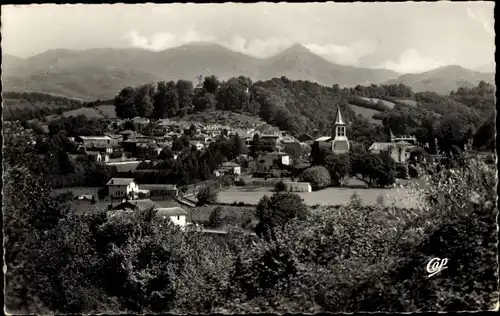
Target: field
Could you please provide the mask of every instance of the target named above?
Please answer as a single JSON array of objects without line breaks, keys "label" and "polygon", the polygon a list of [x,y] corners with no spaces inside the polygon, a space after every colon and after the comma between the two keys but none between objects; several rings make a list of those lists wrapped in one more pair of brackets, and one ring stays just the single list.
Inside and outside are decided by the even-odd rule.
[{"label": "field", "polygon": [[117,117],[116,114],[114,105],[110,104],[111,105],[101,105],[96,107],[96,109],[106,117],[111,119],[115,119]]},{"label": "field", "polygon": [[385,105],[391,109],[394,108],[395,104],[395,103],[388,101],[376,98],[373,98],[361,97],[359,98],[369,102],[372,101],[374,103],[378,103],[376,102],[380,101]]},{"label": "field", "polygon": [[376,113],[380,113],[380,111],[375,110],[362,107],[350,104],[349,105],[354,112],[361,115],[367,119],[372,123],[378,124],[382,124],[382,121],[380,120],[374,119],[373,116]]},{"label": "field", "polygon": [[417,106],[417,102],[416,100],[402,99],[398,99],[398,102],[408,105],[413,106]]},{"label": "field", "polygon": [[[349,203],[351,197],[356,191],[365,204],[376,204],[378,196],[384,196],[386,202],[390,203],[394,202],[398,207],[415,207],[419,201],[409,195],[407,189],[403,188],[383,189],[363,189],[341,188],[328,188],[323,190],[306,193],[296,193],[304,199],[304,203],[310,206],[319,204],[326,205],[344,205]],[[263,188],[232,187],[224,191],[219,192],[218,199],[222,203],[244,202],[244,203],[256,205],[264,195],[272,195],[273,193],[269,188]]]},{"label": "field", "polygon": [[[234,206],[220,206],[221,210],[221,226],[216,228],[224,228],[228,225],[243,227],[248,227],[251,222],[255,222],[256,220],[254,216],[255,207],[243,206]],[[203,224],[207,225],[210,215],[215,208],[220,207],[218,206],[211,205],[209,206],[197,207],[192,210],[191,215],[191,221],[195,223]]]}]

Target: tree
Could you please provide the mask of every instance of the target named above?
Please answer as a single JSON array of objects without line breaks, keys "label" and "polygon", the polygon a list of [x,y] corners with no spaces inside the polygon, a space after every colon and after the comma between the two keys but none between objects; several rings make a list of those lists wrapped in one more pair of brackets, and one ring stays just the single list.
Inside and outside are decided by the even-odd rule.
[{"label": "tree", "polygon": [[117,117],[122,118],[132,118],[138,116],[138,112],[135,104],[136,98],[136,90],[131,87],[127,87],[122,89],[118,95],[114,100],[114,104]]},{"label": "tree", "polygon": [[274,188],[275,192],[282,192],[286,191],[286,187],[285,183],[281,180],[278,182],[277,182]]},{"label": "tree", "polygon": [[193,101],[194,109],[195,111],[200,112],[204,111],[211,108],[215,107],[216,101],[214,95],[203,90],[202,90],[198,92]]},{"label": "tree", "polygon": [[189,136],[191,137],[195,136],[198,132],[196,126],[193,124],[191,124],[189,130]]},{"label": "tree", "polygon": [[283,229],[286,224],[292,219],[297,218],[300,220],[305,220],[308,214],[307,207],[303,202],[303,200],[298,194],[287,192],[276,192],[269,198],[265,195],[259,202],[256,209],[255,214],[259,222],[256,228],[256,233],[260,236],[268,237],[272,236],[272,230],[275,228]]},{"label": "tree", "polygon": [[217,203],[218,197],[217,198],[218,192],[214,187],[210,187],[206,186],[207,187],[204,187],[198,192],[197,197],[197,202],[198,206],[202,206],[208,204],[213,204]]},{"label": "tree", "polygon": [[205,91],[211,94],[215,94],[216,93],[219,86],[219,81],[217,77],[212,75],[213,76],[205,77],[203,84],[203,87]]},{"label": "tree", "polygon": [[168,115],[168,111],[167,111],[169,106],[168,99],[169,87],[165,81],[162,81],[157,83],[157,89],[156,93],[154,97],[154,104],[153,117],[160,119],[166,118]]},{"label": "tree", "polygon": [[314,166],[305,170],[301,173],[299,177],[301,181],[310,183],[313,190],[319,190],[325,188],[331,184],[331,179],[329,171],[323,166]]},{"label": "tree", "polygon": [[193,84],[191,81],[183,80],[178,80],[176,86],[179,99],[179,109],[190,109],[192,106],[192,102],[194,91]]},{"label": "tree", "polygon": [[396,169],[396,164],[394,160],[387,151],[380,154],[381,164],[377,167],[375,167],[374,173],[376,181],[378,185],[384,187],[395,183]]},{"label": "tree", "polygon": [[480,126],[474,135],[473,140],[473,144],[474,148],[481,150],[490,151],[494,151],[495,147],[495,135],[496,131],[495,120],[493,116],[490,116],[484,123],[480,125]]},{"label": "tree", "polygon": [[222,208],[219,206],[218,206],[214,208],[210,214],[209,219],[209,227],[214,228],[219,228],[222,224]]},{"label": "tree", "polygon": [[327,155],[325,159],[325,166],[329,172],[334,186],[339,186],[342,182],[344,178],[350,174],[351,170],[351,163],[349,154],[336,154],[332,153]]},{"label": "tree", "polygon": [[154,108],[154,98],[156,93],[155,88],[152,84],[147,84],[142,86],[137,90],[135,102],[137,110],[138,115],[142,117],[149,117],[153,114]]},{"label": "tree", "polygon": [[255,158],[259,156],[260,146],[261,148],[261,142],[259,134],[255,134],[252,140],[250,147],[250,155]]}]

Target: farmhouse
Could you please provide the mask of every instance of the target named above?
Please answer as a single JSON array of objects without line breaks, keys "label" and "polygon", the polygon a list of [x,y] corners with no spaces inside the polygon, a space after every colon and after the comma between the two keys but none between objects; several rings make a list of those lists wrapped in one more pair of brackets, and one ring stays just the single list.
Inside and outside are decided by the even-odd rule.
[{"label": "farmhouse", "polygon": [[87,151],[86,149],[85,154],[90,157],[92,161],[97,162],[109,162],[110,158],[108,153],[102,153],[102,155],[100,151]]},{"label": "farmhouse", "polygon": [[279,152],[273,152],[269,153],[260,155],[257,159],[254,160],[249,163],[249,168],[254,172],[268,171],[272,168],[278,168],[282,165],[286,165],[286,166],[290,165],[290,157],[287,153]]},{"label": "farmhouse", "polygon": [[131,213],[135,211],[143,211],[148,209],[152,209],[156,210],[155,216],[158,218],[167,219],[171,220],[174,224],[181,226],[186,226],[186,219],[188,212],[183,209],[179,207],[174,207],[164,208],[157,204],[153,201],[149,199],[143,199],[141,200],[135,200],[127,201],[123,202],[112,208],[112,211],[108,212],[108,216],[116,216],[122,212],[125,213]]},{"label": "farmhouse", "polygon": [[107,185],[110,198],[124,198],[131,195],[135,195],[138,191],[138,187],[133,178],[113,178],[108,181]]},{"label": "farmhouse", "polygon": [[80,143],[82,147],[87,148],[98,147],[102,148],[111,147],[117,144],[116,140],[108,136],[79,136],[75,138],[75,142]]},{"label": "farmhouse", "polygon": [[385,142],[376,142],[372,144],[369,148],[370,152],[377,154],[383,152],[388,152],[395,161],[399,163],[405,163],[409,159],[411,151],[415,146],[405,141],[400,141],[395,143],[389,142],[391,143]]},{"label": "farmhouse", "polygon": [[227,173],[232,173],[238,175],[242,174],[241,173],[241,166],[235,163],[231,162],[226,162],[220,165],[218,169],[214,171],[215,176],[219,177]]}]

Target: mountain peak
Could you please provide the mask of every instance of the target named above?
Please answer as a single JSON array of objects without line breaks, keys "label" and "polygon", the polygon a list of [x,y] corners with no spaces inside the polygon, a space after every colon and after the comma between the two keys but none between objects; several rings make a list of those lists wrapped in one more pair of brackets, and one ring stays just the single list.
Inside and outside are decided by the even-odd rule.
[{"label": "mountain peak", "polygon": [[296,43],[291,46],[283,51],[285,53],[310,53],[312,52],[303,45],[299,43]]}]

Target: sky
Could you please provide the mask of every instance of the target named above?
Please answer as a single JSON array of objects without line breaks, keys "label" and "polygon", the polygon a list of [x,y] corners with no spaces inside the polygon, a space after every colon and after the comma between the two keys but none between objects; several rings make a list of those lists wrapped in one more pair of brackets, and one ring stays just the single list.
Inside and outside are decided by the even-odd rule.
[{"label": "sky", "polygon": [[423,72],[440,66],[455,64],[470,68],[474,68],[494,61],[495,44],[494,21],[494,2],[459,2],[442,1],[437,2],[408,2],[392,3],[388,2],[326,3],[275,3],[173,4],[147,4],[57,5],[51,4],[15,6],[2,6],[2,52],[20,57],[29,57],[50,49],[126,48],[133,47],[159,51],[191,42],[208,42],[217,43],[230,49],[260,58],[270,57],[296,43],[302,44],[313,52],[337,64],[374,68],[385,68],[405,73]]}]

